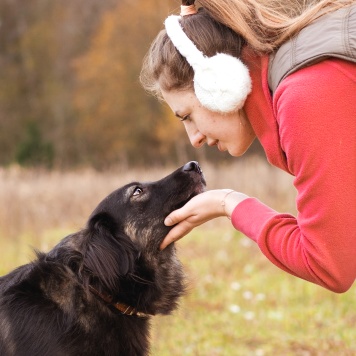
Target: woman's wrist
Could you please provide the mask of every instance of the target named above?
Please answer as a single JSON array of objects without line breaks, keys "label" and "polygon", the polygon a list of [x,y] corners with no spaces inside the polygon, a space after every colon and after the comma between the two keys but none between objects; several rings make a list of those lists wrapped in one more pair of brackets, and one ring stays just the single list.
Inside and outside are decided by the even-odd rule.
[{"label": "woman's wrist", "polygon": [[223,190],[225,193],[221,201],[221,207],[222,205],[224,215],[229,219],[231,219],[231,216],[233,211],[239,203],[248,198],[248,196],[242,193],[234,191],[235,190]]}]

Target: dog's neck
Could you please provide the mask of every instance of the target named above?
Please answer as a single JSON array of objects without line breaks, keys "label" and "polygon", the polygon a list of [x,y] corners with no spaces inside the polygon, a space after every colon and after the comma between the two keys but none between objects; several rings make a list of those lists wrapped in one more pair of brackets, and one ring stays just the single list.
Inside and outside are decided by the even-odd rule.
[{"label": "dog's neck", "polygon": [[144,313],[139,311],[135,308],[131,306],[124,303],[119,302],[115,302],[113,301],[113,297],[107,294],[99,292],[95,288],[90,285],[89,286],[89,290],[96,296],[100,298],[105,302],[110,305],[111,305],[123,314],[126,315],[132,316],[136,316],[142,318],[147,318],[151,316],[152,316],[152,314]]}]

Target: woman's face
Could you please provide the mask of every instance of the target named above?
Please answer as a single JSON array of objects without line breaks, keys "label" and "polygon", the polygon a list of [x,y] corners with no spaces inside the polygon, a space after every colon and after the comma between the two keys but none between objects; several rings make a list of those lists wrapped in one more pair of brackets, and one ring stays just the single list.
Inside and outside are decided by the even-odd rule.
[{"label": "woman's face", "polygon": [[216,146],[221,151],[228,151],[231,156],[239,156],[243,155],[252,143],[256,136],[243,110],[225,114],[218,113],[210,111],[202,106],[198,100],[193,90],[188,90],[184,91],[172,91],[168,92],[162,91],[163,97],[174,113],[183,123],[191,143],[193,147],[198,148],[202,146],[206,143],[210,146]]}]

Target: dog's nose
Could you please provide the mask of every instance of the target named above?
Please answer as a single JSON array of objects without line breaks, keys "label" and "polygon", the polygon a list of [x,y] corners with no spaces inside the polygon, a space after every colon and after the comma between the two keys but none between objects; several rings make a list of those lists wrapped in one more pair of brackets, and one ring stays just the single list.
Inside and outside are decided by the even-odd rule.
[{"label": "dog's nose", "polygon": [[191,161],[187,163],[183,166],[183,171],[194,171],[200,173],[202,173],[202,171],[197,161]]}]

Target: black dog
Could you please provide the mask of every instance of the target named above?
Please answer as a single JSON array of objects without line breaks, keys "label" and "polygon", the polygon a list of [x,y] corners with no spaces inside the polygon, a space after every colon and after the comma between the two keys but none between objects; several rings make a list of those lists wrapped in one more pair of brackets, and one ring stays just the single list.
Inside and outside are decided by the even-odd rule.
[{"label": "black dog", "polygon": [[182,267],[176,256],[173,243],[161,252],[158,247],[170,228],[163,224],[164,218],[172,211],[182,206],[190,199],[204,190],[205,182],[198,162],[190,162],[158,182],[144,183],[131,183],[113,192],[101,202],[91,215],[86,228],[65,238],[47,254],[37,252],[37,258],[34,262],[20,267],[0,279],[0,355],[32,356],[109,355],[147,355],[149,351],[149,317],[156,314],[168,314],[177,307],[178,298],[184,293],[184,281]]}]

